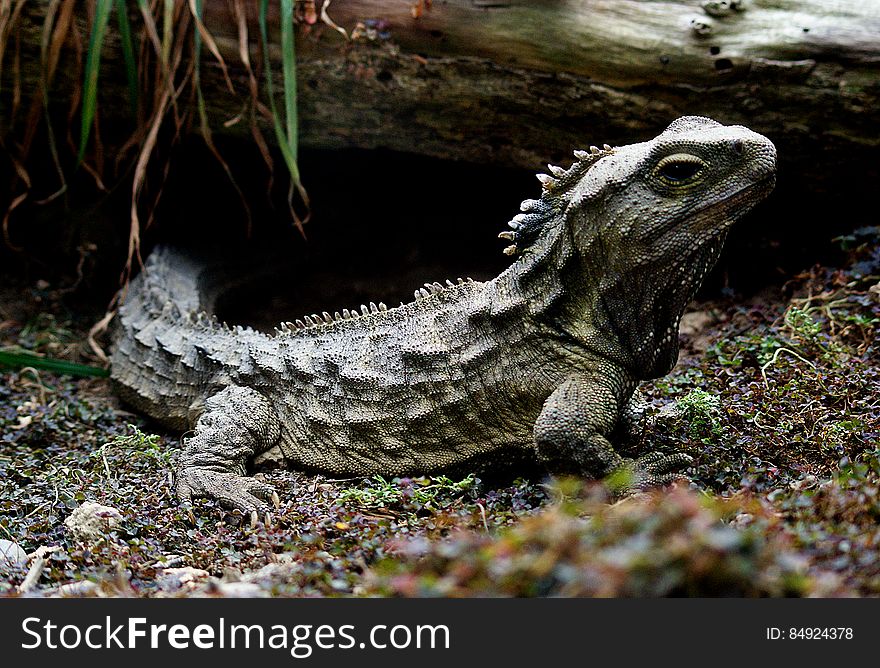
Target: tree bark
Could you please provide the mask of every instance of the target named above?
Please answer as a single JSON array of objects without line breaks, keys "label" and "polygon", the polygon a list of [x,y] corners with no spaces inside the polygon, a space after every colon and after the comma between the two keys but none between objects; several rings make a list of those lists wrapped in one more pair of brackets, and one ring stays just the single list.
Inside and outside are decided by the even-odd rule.
[{"label": "tree bark", "polygon": [[[877,182],[880,115],[880,6],[877,0],[715,2],[631,0],[445,0],[427,8],[413,0],[317,0],[318,12],[324,4],[333,20],[355,38],[347,40],[323,21],[301,26],[297,34],[300,138],[303,147],[379,147],[477,163],[534,168],[548,161],[565,163],[572,149],[602,143],[618,144],[649,138],[681,114],[707,115],[726,123],[740,123],[771,137],[778,144],[783,165],[809,186],[852,189]],[[204,0],[206,26],[214,36],[242,98],[246,98],[247,77],[238,54],[238,34],[230,0]],[[214,133],[246,134],[248,123],[222,124],[240,112],[242,102],[226,90],[219,66],[204,50],[202,76]],[[121,56],[111,33],[102,68],[103,119],[126,113],[123,76],[103,74],[121,68]],[[269,29],[276,80],[280,87],[277,3],[273,3]],[[261,63],[254,2],[245,2],[250,12],[251,62]],[[841,177],[841,167],[861,160],[864,167],[852,180]],[[26,90],[39,68],[22,66]],[[38,44],[24,53],[39,54]],[[40,35],[35,29],[21,35]]]},{"label": "tree bark", "polygon": [[[378,146],[464,160],[533,167],[589,143],[621,143],[652,136],[676,116],[691,114],[709,115],[725,123],[743,123],[781,143],[793,165],[823,146],[822,172],[878,147],[880,137],[880,3],[873,0],[738,3],[742,10],[730,9],[730,3],[668,2],[613,0],[576,2],[520,0],[508,2],[453,0],[435,4],[415,20],[410,13],[414,2],[339,0],[328,7],[333,20],[350,31],[359,22],[380,21],[374,40],[362,37],[347,43],[334,31],[317,23],[310,36],[299,36],[301,142],[307,147]],[[208,2],[208,23],[231,62],[236,45],[225,2]]]}]

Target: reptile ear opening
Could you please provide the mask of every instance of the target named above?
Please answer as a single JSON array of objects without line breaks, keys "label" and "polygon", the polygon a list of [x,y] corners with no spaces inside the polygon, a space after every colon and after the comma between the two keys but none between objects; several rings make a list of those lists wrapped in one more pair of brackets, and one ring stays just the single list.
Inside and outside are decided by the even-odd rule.
[{"label": "reptile ear opening", "polygon": [[662,181],[668,185],[676,186],[690,183],[696,180],[706,166],[705,162],[696,156],[689,154],[675,154],[664,158],[659,161],[654,171],[656,176]]}]

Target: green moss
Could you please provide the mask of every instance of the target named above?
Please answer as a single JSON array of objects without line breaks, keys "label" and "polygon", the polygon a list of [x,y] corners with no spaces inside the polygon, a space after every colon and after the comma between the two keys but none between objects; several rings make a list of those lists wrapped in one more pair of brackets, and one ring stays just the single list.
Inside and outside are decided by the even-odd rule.
[{"label": "green moss", "polygon": [[473,473],[457,482],[445,476],[406,478],[394,478],[389,481],[379,475],[374,476],[360,486],[343,489],[339,500],[344,504],[350,504],[364,508],[407,507],[419,510],[423,508],[444,508],[462,499],[465,495],[474,491],[480,482]]},{"label": "green moss", "polygon": [[721,398],[696,387],[683,397],[677,400],[675,404],[677,409],[683,418],[688,424],[689,435],[693,438],[709,438],[722,435],[721,414]]}]

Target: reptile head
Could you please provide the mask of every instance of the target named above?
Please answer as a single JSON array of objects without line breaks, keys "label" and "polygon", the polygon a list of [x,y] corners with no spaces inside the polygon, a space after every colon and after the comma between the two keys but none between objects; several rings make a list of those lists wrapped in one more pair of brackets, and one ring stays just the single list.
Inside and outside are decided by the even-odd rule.
[{"label": "reptile head", "polygon": [[704,117],[682,117],[651,141],[615,148],[608,147],[575,153],[578,160],[568,171],[550,167],[553,176],[539,175],[545,189],[540,200],[526,200],[521,207],[524,212],[509,223],[514,232],[505,234],[522,258],[513,268],[521,273],[521,286],[532,282],[547,291],[541,273],[555,273],[566,288],[553,293],[570,296],[566,328],[575,336],[584,323],[614,339],[619,359],[644,379],[667,373],[677,359],[677,327],[683,311],[718,257],[729,227],[771,191],[775,181],[776,151],[769,139],[742,126],[725,126]]},{"label": "reptile head", "polygon": [[769,139],[742,126],[726,126],[704,117],[682,117],[675,121],[661,134],[651,141],[617,148],[593,164],[572,189],[567,200],[566,213],[578,246],[588,253],[599,239],[613,267],[615,257],[628,267],[663,264],[678,265],[682,255],[690,256],[723,235],[730,226],[771,191],[775,182],[776,149]]}]

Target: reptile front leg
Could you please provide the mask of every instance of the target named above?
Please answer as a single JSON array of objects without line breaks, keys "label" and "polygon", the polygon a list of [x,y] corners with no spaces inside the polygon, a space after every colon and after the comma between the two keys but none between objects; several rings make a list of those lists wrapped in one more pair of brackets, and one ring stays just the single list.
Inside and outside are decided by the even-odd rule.
[{"label": "reptile front leg", "polygon": [[559,472],[573,471],[597,480],[621,469],[626,469],[630,474],[630,488],[635,489],[668,484],[682,477],[678,472],[692,461],[688,454],[678,453],[669,455],[653,452],[634,460],[624,458],[615,451],[608,437],[619,425],[622,414],[629,404],[632,387],[616,369],[606,370],[594,376],[570,376],[546,400],[534,427],[534,437],[538,457],[550,470]]},{"label": "reptile front leg", "polygon": [[184,440],[184,449],[180,457],[175,483],[176,493],[182,504],[189,504],[193,498],[215,498],[226,507],[252,513],[257,511],[266,512],[269,508],[265,501],[271,500],[278,504],[277,495],[272,487],[247,476],[246,463],[251,457],[272,447],[280,437],[280,425],[277,415],[265,397],[253,389],[230,385],[208,399],[203,412],[196,423],[194,436]]}]

